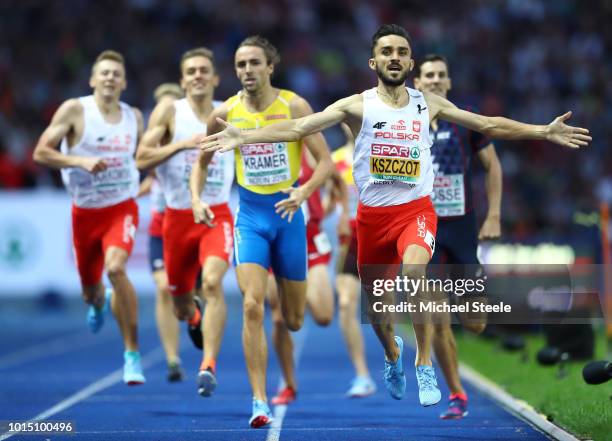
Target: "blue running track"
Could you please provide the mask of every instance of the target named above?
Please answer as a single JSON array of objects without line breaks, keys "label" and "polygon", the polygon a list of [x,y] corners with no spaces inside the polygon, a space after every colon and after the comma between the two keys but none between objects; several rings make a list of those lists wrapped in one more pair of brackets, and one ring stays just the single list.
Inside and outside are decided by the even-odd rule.
[{"label": "blue running track", "polygon": [[[371,330],[364,325],[369,366],[380,390],[372,397],[352,400],[344,397],[353,374],[337,323],[328,328],[319,328],[307,319],[304,329],[297,334],[299,395],[296,403],[274,409],[277,416],[276,425],[256,430],[247,427],[252,403],[241,343],[241,310],[238,297],[234,295],[228,306],[229,318],[218,364],[218,386],[213,398],[203,398],[198,395],[195,381],[200,355],[192,346],[185,332],[182,336],[181,356],[188,377],[183,383],[166,383],[166,367],[154,322],[153,298],[140,299],[140,339],[147,384],[129,388],[121,383],[122,352],[118,330],[111,317],[98,335],[91,335],[85,325],[85,306],[72,301],[62,309],[51,312],[32,305],[10,302],[0,309],[0,419],[25,421],[41,415],[49,421],[74,421],[77,435],[13,435],[11,440],[170,440],[174,441],[201,440],[294,440],[315,441],[447,440],[541,440],[547,437],[487,399],[467,384],[470,400],[469,417],[459,421],[444,421],[437,418],[445,405],[444,400],[436,406],[424,408],[419,405],[413,366],[414,352],[407,346],[404,357],[409,388],[403,401],[395,401],[387,395],[381,380],[383,361],[382,350]],[[268,372],[268,391],[271,398],[279,383],[279,369],[270,346],[270,360]]]}]

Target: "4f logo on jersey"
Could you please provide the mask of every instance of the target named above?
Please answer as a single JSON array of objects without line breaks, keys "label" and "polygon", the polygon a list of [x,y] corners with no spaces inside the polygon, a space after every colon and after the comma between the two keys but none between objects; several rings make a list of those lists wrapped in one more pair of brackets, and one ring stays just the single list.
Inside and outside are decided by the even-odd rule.
[{"label": "4f logo on jersey", "polygon": [[386,122],[382,121],[383,122],[378,122],[373,125],[373,128],[380,130],[381,129],[386,125]]}]

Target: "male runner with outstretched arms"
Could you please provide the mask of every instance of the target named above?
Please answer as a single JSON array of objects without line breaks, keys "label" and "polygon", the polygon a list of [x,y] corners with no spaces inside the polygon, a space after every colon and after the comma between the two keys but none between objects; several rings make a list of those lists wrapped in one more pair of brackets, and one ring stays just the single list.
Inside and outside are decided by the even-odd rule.
[{"label": "male runner with outstretched arms", "polygon": [[[455,265],[453,273],[460,272],[460,277],[475,279],[480,271],[477,249],[479,239],[497,239],[500,235],[500,219],[502,192],[502,169],[493,144],[484,136],[479,133],[442,120],[433,119],[430,124],[433,141],[432,158],[436,174],[432,199],[438,218],[436,249],[431,263]],[[434,321],[433,345],[435,354],[450,390],[448,409],[439,416],[443,419],[459,419],[467,415],[467,396],[459,378],[456,344],[450,324],[450,313],[441,313]],[[447,60],[442,55],[432,54],[425,57],[416,64],[415,89],[429,92],[445,98],[452,87]],[[479,233],[474,211],[471,181],[473,159],[476,155],[485,169],[485,182],[488,205],[487,215]],[[486,316],[473,321],[459,313],[463,326],[471,332],[481,333],[486,325]]]},{"label": "male runner with outstretched arms", "polygon": [[[183,99],[158,104],[151,115],[148,128],[139,147],[137,158],[139,168],[155,168],[167,203],[163,228],[164,260],[168,277],[168,284],[177,317],[188,322],[190,336],[197,348],[204,349],[198,377],[198,393],[206,398],[212,394],[216,386],[216,361],[222,339],[226,317],[226,306],[222,288],[222,279],[228,268],[232,247],[233,220],[228,204],[234,172],[234,163],[231,155],[216,155],[209,165],[208,180],[205,192],[191,193],[189,183],[192,167],[200,153],[195,149],[194,135],[206,130],[206,120],[218,102],[213,101],[213,93],[219,82],[215,71],[213,53],[205,48],[195,48],[184,53],[180,61],[181,85],[187,95]],[[197,206],[204,199],[216,216],[216,223],[200,224],[194,220],[192,208]],[[207,304],[203,319],[201,305],[196,289],[196,276],[202,268],[202,292]]]},{"label": "male runner with outstretched arms", "polygon": [[[248,143],[235,151],[237,181],[239,185],[239,207],[236,214],[234,238],[234,258],[239,286],[243,295],[243,328],[242,337],[249,378],[253,392],[252,415],[249,421],[250,426],[256,428],[271,423],[272,417],[266,393],[267,345],[263,326],[264,310],[269,267],[274,273],[279,287],[281,307],[286,326],[294,332],[302,326],[305,311],[307,258],[306,235],[304,217],[299,207],[325,180],[333,168],[323,135],[316,133],[303,139],[317,163],[311,180],[297,187],[302,151],[301,137],[288,142],[266,143]],[[293,92],[274,88],[271,84],[271,77],[280,58],[274,46],[261,36],[253,36],[243,40],[235,54],[235,70],[243,89],[213,111],[209,119],[208,132],[215,133],[223,128],[219,120],[228,121],[246,131],[269,125],[279,121],[302,117],[313,113],[308,103]],[[196,192],[204,186],[212,153],[202,153],[198,167],[194,167],[192,191]],[[205,202],[194,206],[194,215],[199,222],[216,222],[216,216]]]},{"label": "male runner with outstretched arms", "polygon": [[[429,123],[433,119],[449,121],[484,134],[491,138],[514,140],[527,139],[547,140],[571,148],[585,147],[591,139],[587,129],[568,126],[563,123],[571,116],[570,111],[547,125],[531,125],[500,117],[487,117],[459,109],[447,100],[434,94],[405,87],[405,80],[414,66],[408,32],[399,25],[383,25],[373,36],[369,66],[378,76],[377,87],[338,101],[319,113],[250,131],[219,121],[225,128],[223,132],[200,139],[198,144],[204,152],[227,151],[256,143],[292,142],[342,122],[347,123],[355,138],[354,168],[353,175],[359,189],[360,199],[357,220],[358,246],[358,261],[362,278],[363,265],[387,265],[402,264],[402,274],[412,279],[425,279],[425,267],[434,252],[436,226],[436,214],[430,198],[433,189],[434,173],[430,150],[432,143],[429,133]],[[433,327],[429,317],[421,315],[413,323],[417,345],[416,368],[420,402],[425,406],[436,404],[441,398],[430,356],[430,349]],[[403,341],[395,335],[392,323],[372,323],[373,327],[385,351],[385,385],[393,398],[402,399],[406,386],[402,363]],[[284,214],[294,214],[300,207],[293,202],[280,207]]]},{"label": "male runner with outstretched arms", "polygon": [[[146,382],[142,372],[137,333],[137,299],[135,291],[126,273],[126,264],[133,247],[135,233],[138,223],[138,208],[135,200],[139,186],[139,175],[134,159],[137,144],[143,129],[142,115],[139,110],[120,101],[120,95],[127,86],[124,57],[116,51],[106,50],[99,54],[93,65],[89,84],[93,90],[92,95],[64,101],[55,113],[50,124],[40,137],[34,152],[34,160],[41,165],[61,169],[62,179],[72,198],[72,229],[74,250],[85,302],[90,305],[87,316],[87,324],[92,332],[97,333],[104,323],[104,317],[110,306],[119,326],[125,344],[123,381],[130,386]],[[105,289],[102,279],[103,269],[107,274],[113,289]]]}]

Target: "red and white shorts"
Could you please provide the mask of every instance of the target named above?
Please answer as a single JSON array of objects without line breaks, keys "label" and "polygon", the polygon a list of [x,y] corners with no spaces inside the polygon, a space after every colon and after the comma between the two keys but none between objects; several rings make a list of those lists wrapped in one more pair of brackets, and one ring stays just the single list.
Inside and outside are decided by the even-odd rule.
[{"label": "red and white shorts", "polygon": [[402,257],[408,246],[413,244],[420,245],[428,251],[431,257],[434,253],[437,224],[437,217],[431,200],[428,196],[407,203],[393,206],[377,207],[371,207],[359,204],[357,218],[358,265],[369,265],[398,264],[402,262]]},{"label": "red and white shorts", "polygon": [[319,222],[308,222],[306,227],[307,239],[308,265],[308,269],[320,264],[328,264],[331,259],[331,245],[329,239],[325,233],[321,231]]},{"label": "red and white shorts", "polygon": [[124,249],[130,255],[134,244],[134,239],[139,220],[138,215],[138,207],[133,198],[115,205],[101,208],[83,208],[72,205],[72,226],[73,242],[77,265],[82,285],[87,286],[95,285],[101,281],[104,265],[104,259],[107,249],[112,246]]},{"label": "red and white shorts", "polygon": [[233,219],[228,204],[223,204],[210,207],[215,216],[214,222],[215,226],[211,228],[204,224],[195,224],[192,209],[179,210],[166,207],[163,226],[163,251],[170,292],[174,296],[180,296],[192,291],[195,287],[197,275],[209,256],[216,256],[229,262],[232,254],[233,246]]}]

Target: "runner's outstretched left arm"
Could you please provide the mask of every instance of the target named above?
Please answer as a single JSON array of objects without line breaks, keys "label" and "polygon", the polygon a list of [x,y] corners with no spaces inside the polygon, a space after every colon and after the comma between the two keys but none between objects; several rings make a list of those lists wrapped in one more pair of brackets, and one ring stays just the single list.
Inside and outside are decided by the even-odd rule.
[{"label": "runner's outstretched left arm", "polygon": [[493,139],[518,140],[546,140],[570,148],[578,148],[586,146],[592,140],[588,129],[570,126],[564,123],[571,117],[572,113],[568,112],[556,118],[547,125],[537,125],[527,124],[503,117],[488,117],[457,108],[453,103],[432,93],[424,92],[425,97],[428,104],[431,119],[437,118],[458,124],[469,129],[477,131]]}]

